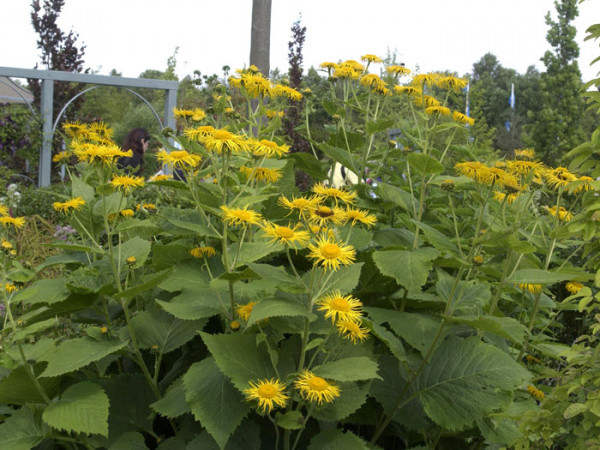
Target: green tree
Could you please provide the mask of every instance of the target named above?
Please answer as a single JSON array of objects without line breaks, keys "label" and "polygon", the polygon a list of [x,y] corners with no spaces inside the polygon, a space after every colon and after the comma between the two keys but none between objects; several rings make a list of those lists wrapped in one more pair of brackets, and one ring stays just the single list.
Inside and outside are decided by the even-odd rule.
[{"label": "green tree", "polygon": [[585,140],[585,135],[582,124],[584,113],[584,103],[581,93],[582,86],[581,75],[576,58],[579,56],[579,48],[575,40],[576,34],[576,28],[571,24],[578,15],[577,0],[556,0],[555,4],[558,15],[556,22],[551,17],[549,12],[546,17],[546,22],[549,27],[547,39],[553,50],[548,50],[541,59],[546,67],[546,72],[541,74],[541,93],[542,107],[538,114],[531,113],[530,118],[534,120],[530,130],[531,143],[538,153],[542,155],[544,160],[550,163],[559,159],[567,152]]}]

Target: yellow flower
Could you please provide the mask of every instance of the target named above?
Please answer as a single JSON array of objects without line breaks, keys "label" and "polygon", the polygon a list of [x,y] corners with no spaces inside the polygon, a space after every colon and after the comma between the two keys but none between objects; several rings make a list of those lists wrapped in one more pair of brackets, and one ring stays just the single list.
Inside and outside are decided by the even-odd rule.
[{"label": "yellow flower", "polygon": [[572,194],[576,194],[582,191],[588,191],[593,188],[592,187],[590,183],[594,180],[590,177],[586,176],[582,176],[578,178],[577,177],[576,183],[577,181],[578,186],[572,190]]},{"label": "yellow flower", "polygon": [[72,155],[70,152],[64,151],[62,151],[53,156],[52,161],[56,163],[59,163],[68,161]]},{"label": "yellow flower", "polygon": [[369,333],[368,329],[360,326],[360,323],[350,320],[339,320],[336,324],[337,329],[339,334],[343,337],[350,340],[356,345],[358,341],[362,342],[366,340]]},{"label": "yellow flower", "polygon": [[425,113],[429,115],[444,115],[449,116],[451,112],[449,108],[442,106],[433,106],[425,108]]},{"label": "yellow flower", "polygon": [[535,156],[535,151],[532,149],[515,149],[515,158],[518,159],[527,159],[532,160]]},{"label": "yellow flower", "polygon": [[137,260],[136,259],[134,256],[129,256],[131,257],[126,258],[126,264],[131,267],[135,265]]},{"label": "yellow flower", "polygon": [[362,305],[361,301],[352,297],[352,295],[342,296],[338,289],[330,294],[318,300],[315,304],[319,306],[318,311],[323,311],[325,314],[325,318],[331,318],[332,324],[337,319],[345,321],[360,321],[362,314]]},{"label": "yellow flower", "polygon": [[520,290],[531,292],[529,293],[535,294],[540,293],[542,290],[542,285],[540,284],[536,284],[520,283],[518,286]]},{"label": "yellow flower", "polygon": [[265,181],[273,183],[277,181],[281,178],[282,174],[281,169],[275,169],[262,167],[250,168],[252,167],[240,166],[240,172],[244,174],[247,178],[251,178],[258,181]]},{"label": "yellow flower", "polygon": [[132,150],[123,151],[117,146],[113,144],[111,145],[107,145],[88,143],[81,144],[72,144],[73,152],[80,162],[86,162],[91,164],[97,162],[107,165],[114,164],[117,159],[124,157],[131,157],[133,154]]},{"label": "yellow flower", "polygon": [[[509,180],[509,178],[512,176],[502,169],[495,167],[486,167],[478,171],[476,180],[482,183],[488,185],[502,185]],[[511,184],[517,184],[515,180],[515,182]]]},{"label": "yellow flower", "polygon": [[14,248],[12,244],[8,241],[3,239],[1,243],[0,248],[5,252],[9,252]]},{"label": "yellow flower", "polygon": [[339,66],[335,63],[331,62],[324,62],[319,65],[320,68],[328,69],[334,69],[338,67]]},{"label": "yellow flower", "polygon": [[379,89],[381,88],[385,88],[386,84],[378,75],[374,74],[364,74],[360,79],[360,83],[365,86]]},{"label": "yellow flower", "polygon": [[467,80],[451,76],[447,76],[445,77],[441,77],[437,82],[438,86],[446,89],[458,91],[466,87],[467,83]]},{"label": "yellow flower", "polygon": [[131,209],[124,209],[120,211],[120,215],[123,217],[131,217],[134,215],[134,211]]},{"label": "yellow flower", "polygon": [[207,125],[203,125],[205,126],[201,126],[194,128],[186,128],[184,131],[184,135],[190,139],[200,141],[205,138],[212,135],[216,129],[214,127]]},{"label": "yellow flower", "polygon": [[316,260],[314,264],[320,263],[325,269],[330,269],[335,270],[339,269],[340,265],[349,265],[353,263],[355,258],[355,251],[354,247],[337,243],[334,239],[321,237],[317,239],[316,245],[309,245],[310,253],[308,257]]},{"label": "yellow flower", "polygon": [[340,225],[347,219],[345,212],[341,208],[335,207],[332,208],[328,206],[322,205],[318,205],[310,210],[310,215],[308,219],[311,224],[316,225],[322,226],[326,226],[330,224]]},{"label": "yellow flower", "polygon": [[450,192],[454,190],[455,188],[455,184],[453,180],[447,179],[448,180],[444,180],[441,184],[441,189],[445,191]]},{"label": "yellow flower", "polygon": [[72,210],[76,211],[80,209],[85,203],[82,197],[76,197],[64,202],[53,202],[53,208],[58,211],[61,211],[66,214]]},{"label": "yellow flower", "polygon": [[197,247],[190,250],[189,254],[195,258],[210,257],[215,256],[216,252],[214,248],[209,246],[204,246],[206,247]]},{"label": "yellow flower", "polygon": [[285,114],[284,111],[271,110],[269,109],[265,111],[267,117],[271,119],[276,117],[283,118]]},{"label": "yellow flower", "polygon": [[15,229],[23,228],[25,224],[25,217],[16,217],[2,216],[4,217],[0,217],[0,223],[1,223],[3,227],[7,227],[9,224],[14,226]]},{"label": "yellow flower", "polygon": [[541,360],[540,359],[535,357],[531,355],[526,355],[525,358],[526,359],[528,363],[535,363],[540,364],[541,362]]},{"label": "yellow flower", "polygon": [[100,332],[101,330],[101,334],[103,334],[103,335],[108,333],[108,327],[106,326],[102,326]]},{"label": "yellow flower", "polygon": [[191,110],[185,109],[173,108],[173,113],[176,118],[185,118],[193,116],[194,112]]},{"label": "yellow flower", "polygon": [[200,155],[190,153],[185,150],[177,150],[169,152],[162,148],[157,154],[157,159],[163,163],[168,165],[175,169],[178,168],[182,169],[193,168],[198,167],[201,161]]},{"label": "yellow flower", "polygon": [[312,191],[319,197],[323,199],[330,198],[334,199],[337,205],[337,201],[340,200],[348,204],[353,202],[357,195],[357,192],[350,192],[333,187],[329,187],[322,184],[317,184],[312,187]]},{"label": "yellow flower", "polygon": [[432,96],[426,95],[421,96],[423,97],[419,96],[414,98],[414,103],[419,107],[425,107],[425,108],[437,106],[441,106],[441,104],[437,99]]},{"label": "yellow flower", "polygon": [[244,226],[251,225],[255,225],[259,224],[262,218],[260,214],[252,210],[247,210],[247,207],[241,208],[229,208],[226,206],[219,207],[223,210],[224,214],[224,219],[231,225],[240,225]]},{"label": "yellow flower", "polygon": [[584,286],[582,283],[575,281],[570,281],[565,284],[566,290],[572,294],[575,294],[579,292]]},{"label": "yellow flower", "polygon": [[532,385],[527,385],[527,389],[531,396],[535,398],[536,400],[541,401],[544,399],[545,395],[543,392]]},{"label": "yellow flower", "polygon": [[420,86],[426,85],[431,86],[432,86],[436,83],[439,78],[439,74],[434,73],[430,73],[428,74],[415,74],[411,82],[415,85]]},{"label": "yellow flower", "polygon": [[472,126],[474,125],[474,119],[463,114],[455,110],[452,114],[452,118],[455,122]]},{"label": "yellow flower", "polygon": [[260,141],[256,140],[249,140],[250,150],[254,156],[265,156],[270,158],[275,156],[280,157],[288,153],[289,151],[289,146],[285,145],[278,145],[275,142],[264,139]]},{"label": "yellow flower", "polygon": [[483,264],[484,260],[484,258],[480,255],[475,255],[472,260],[474,264],[479,265]]},{"label": "yellow flower", "polygon": [[345,211],[346,219],[353,222],[351,223],[354,225],[359,222],[369,227],[373,226],[377,221],[376,217],[367,213],[367,212],[356,209],[348,209]]},{"label": "yellow flower", "polygon": [[202,121],[205,117],[206,119],[206,114],[203,110],[199,108],[195,108],[191,117],[192,121]]},{"label": "yellow flower", "polygon": [[300,224],[296,224],[295,226],[280,226],[270,222],[266,222],[262,227],[262,228],[266,235],[272,238],[272,243],[277,242],[295,248],[297,244],[303,248],[310,240],[310,234],[304,230],[299,230]]},{"label": "yellow flower", "polygon": [[234,153],[239,152],[245,152],[249,150],[248,142],[243,137],[230,132],[225,129],[217,129],[210,135],[202,139],[202,142],[206,149],[220,154],[226,151],[230,151]]},{"label": "yellow flower", "polygon": [[411,73],[410,69],[406,68],[405,66],[399,65],[393,65],[386,67],[386,71],[391,74],[399,76],[403,75],[407,75]]},{"label": "yellow flower", "polygon": [[577,180],[576,176],[563,167],[559,167],[555,169],[549,169],[543,172],[542,176],[543,175],[547,183],[551,188],[556,189],[567,186],[570,183]]},{"label": "yellow flower", "polygon": [[348,79],[359,79],[360,72],[356,71],[353,67],[341,65],[342,66],[337,66],[334,70],[333,74],[333,78]]},{"label": "yellow flower", "polygon": [[554,206],[549,208],[547,206],[546,209],[550,215],[551,214],[554,217],[559,217],[557,218],[561,221],[570,221],[574,215],[571,213],[563,207],[559,207],[558,211],[557,213],[557,208],[558,207]]},{"label": "yellow flower", "polygon": [[468,161],[466,162],[458,163],[454,166],[458,173],[472,179],[478,179],[478,173],[487,169],[485,165],[477,161]]},{"label": "yellow flower", "polygon": [[156,175],[152,176],[149,180],[150,182],[161,181],[172,179],[172,175],[159,174],[161,175]]},{"label": "yellow flower", "polygon": [[361,60],[370,63],[380,63],[384,61],[379,57],[375,55],[371,54],[366,54],[362,56],[361,55]]},{"label": "yellow flower", "polygon": [[110,182],[115,188],[120,189],[127,194],[134,188],[140,187],[144,187],[144,178],[142,177],[124,175],[122,176],[115,176]]},{"label": "yellow flower", "polygon": [[242,320],[247,321],[249,318],[255,305],[258,303],[256,302],[250,302],[244,305],[236,305],[236,310],[237,314]]},{"label": "yellow flower", "polygon": [[298,102],[302,100],[302,94],[298,91],[288,86],[282,85],[277,85],[271,90],[272,97],[286,97],[293,101]]},{"label": "yellow flower", "polygon": [[542,167],[541,163],[536,161],[522,160],[507,160],[506,165],[507,169],[510,173],[527,176],[531,171],[536,171]]},{"label": "yellow flower", "polygon": [[268,413],[277,406],[281,407],[285,407],[289,397],[285,393],[285,385],[277,379],[273,378],[269,380],[259,380],[255,382],[251,381],[249,383],[250,387],[244,390],[244,393],[247,401],[258,400],[258,405],[263,413]]},{"label": "yellow flower", "polygon": [[285,197],[286,196],[282,196],[278,199],[278,203],[282,206],[292,211],[297,210],[300,214],[301,217],[304,217],[306,213],[309,213],[312,209],[316,207],[320,201],[320,199],[316,197],[312,197],[308,198],[304,197],[300,197],[296,198],[294,197],[290,200]]},{"label": "yellow flower", "polygon": [[237,331],[240,327],[240,322],[236,320],[234,320],[230,322],[230,328],[235,331],[236,329]]},{"label": "yellow flower", "polygon": [[494,199],[500,202],[503,202],[506,198],[506,202],[509,204],[513,204],[513,202],[522,194],[518,193],[512,193],[506,194],[498,191],[494,191],[493,194]]},{"label": "yellow flower", "polygon": [[18,289],[18,287],[13,284],[15,283],[6,283],[3,285],[3,289],[9,294],[17,291]]},{"label": "yellow flower", "polygon": [[414,86],[394,86],[393,90],[398,94],[405,94],[410,96],[419,97],[423,94],[421,89]]},{"label": "yellow flower", "polygon": [[315,402],[320,405],[324,402],[329,403],[333,402],[335,398],[340,396],[340,391],[339,387],[331,383],[307,370],[304,370],[299,377],[294,383],[296,389],[300,390],[302,397],[311,402]]},{"label": "yellow flower", "polygon": [[241,80],[241,85],[249,95],[250,97],[255,98],[261,96],[271,96],[272,87],[271,82],[267,79],[263,77],[261,73],[253,74],[250,73],[242,75]]},{"label": "yellow flower", "polygon": [[5,205],[1,203],[0,204],[0,216],[8,216],[9,214],[9,208]]}]

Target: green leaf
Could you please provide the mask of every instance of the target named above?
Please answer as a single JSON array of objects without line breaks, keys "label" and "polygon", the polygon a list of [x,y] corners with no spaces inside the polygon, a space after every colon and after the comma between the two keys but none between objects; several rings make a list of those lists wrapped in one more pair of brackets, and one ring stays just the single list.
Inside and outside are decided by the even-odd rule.
[{"label": "green leaf", "polygon": [[526,327],[515,319],[508,317],[478,316],[461,316],[449,319],[453,322],[468,325],[476,329],[492,333],[519,344],[523,342],[523,339],[528,332],[527,327]]},{"label": "green leaf", "polygon": [[199,212],[198,215],[198,221],[194,222],[190,222],[174,218],[167,215],[165,217],[169,222],[177,227],[194,232],[198,237],[220,238],[220,236],[213,230],[207,226],[202,224],[198,223],[201,219]]},{"label": "green leaf", "polygon": [[394,332],[401,337],[410,345],[420,351],[422,355],[426,354],[433,341],[441,322],[439,318],[427,314],[402,312],[380,308],[368,307],[364,309],[376,324],[388,323]]},{"label": "green leaf", "polygon": [[489,412],[502,406],[508,395],[508,391],[515,389],[531,378],[530,373],[522,367],[511,357],[494,346],[482,342],[476,337],[466,339],[450,336],[432,355],[430,364],[426,365],[415,380],[414,387],[420,398],[427,415],[439,425],[450,430],[459,430],[470,426],[478,419],[485,417]]},{"label": "green leaf", "polygon": [[17,410],[0,425],[0,447],[9,450],[29,450],[37,446],[45,437],[49,431],[48,427],[41,421],[41,411],[26,406]]},{"label": "green leaf", "polygon": [[280,244],[273,244],[266,242],[245,242],[238,253],[238,248],[237,243],[232,245],[230,249],[230,253],[234,259],[237,258],[235,268],[239,268],[240,267],[256,261],[272,253],[282,251],[284,247]]},{"label": "green leaf", "polygon": [[[114,253],[115,263],[119,263],[122,267],[126,267],[126,260],[130,257],[135,257],[136,261],[133,267],[141,267],[148,257],[151,247],[151,243],[148,241],[140,238],[136,236],[118,246],[114,249]],[[119,261],[115,260],[119,257]]]},{"label": "green leaf", "polygon": [[283,267],[277,267],[267,264],[250,263],[247,267],[263,279],[274,281],[281,290],[288,292],[304,292],[304,288],[297,278],[287,273]]},{"label": "green leaf", "polygon": [[180,378],[173,383],[162,398],[151,405],[152,409],[162,415],[168,418],[175,418],[191,411],[186,401],[186,393],[183,382],[183,379]]},{"label": "green leaf", "polygon": [[367,443],[349,431],[344,432],[340,429],[334,429],[332,430],[325,430],[320,432],[311,439],[308,450],[366,450],[369,448]]},{"label": "green leaf", "polygon": [[297,152],[288,154],[287,157],[293,159],[297,168],[305,172],[309,175],[316,180],[322,180],[327,178],[327,174],[319,160],[310,153],[301,152]]},{"label": "green leaf", "polygon": [[95,196],[95,191],[93,187],[86,183],[79,177],[71,177],[71,186],[72,194],[73,198],[78,197],[82,197],[85,202],[89,205],[94,200]]},{"label": "green leaf", "polygon": [[148,448],[145,444],[144,436],[138,432],[128,432],[121,435],[107,450],[147,450]]},{"label": "green leaf", "polygon": [[425,223],[414,220],[411,221],[415,224],[419,226],[423,233],[427,242],[429,242],[432,246],[441,251],[447,251],[454,254],[458,253],[458,248],[453,242],[449,240],[448,236],[429,225]]},{"label": "green leaf", "polygon": [[431,174],[438,174],[443,172],[445,168],[439,161],[431,156],[421,153],[410,153],[407,155],[407,159],[412,169],[413,169],[418,173],[422,175]]},{"label": "green leaf", "polygon": [[175,350],[191,340],[196,334],[200,330],[205,326],[207,320],[180,320],[165,312],[160,310],[154,310],[150,311],[142,311],[133,318],[131,322],[135,333],[138,338],[140,348],[145,349],[156,347],[159,352],[165,354]]},{"label": "green leaf", "polygon": [[563,414],[563,417],[568,420],[588,410],[589,406],[587,404],[577,403],[573,403],[568,406],[565,410]]},{"label": "green leaf", "polygon": [[53,304],[64,300],[70,295],[70,291],[66,286],[66,280],[62,278],[56,278],[54,279],[45,279],[39,280],[16,294],[14,301],[18,301],[23,300],[25,304],[29,305],[42,304]]},{"label": "green leaf", "polygon": [[210,279],[208,273],[203,269],[202,264],[194,263],[183,264],[174,266],[168,278],[159,284],[159,287],[170,292],[189,290],[203,291],[209,288],[209,283]]},{"label": "green leaf", "polygon": [[382,379],[377,373],[378,367],[377,363],[369,358],[363,356],[357,357],[346,358],[326,363],[313,369],[314,373],[321,377],[343,382],[352,381],[359,381],[377,378]]},{"label": "green leaf", "polygon": [[427,281],[429,272],[432,268],[432,261],[439,256],[439,251],[431,247],[425,248],[418,248],[414,250],[385,250],[373,252],[373,259],[382,274],[395,278],[397,282],[403,286],[410,292],[418,291]]},{"label": "green leaf", "polygon": [[407,357],[406,352],[402,343],[400,339],[396,337],[393,333],[389,331],[384,327],[372,321],[370,325],[372,334],[385,344],[390,350],[393,355],[400,361],[407,362]]},{"label": "green leaf", "polygon": [[502,444],[511,448],[513,443],[522,436],[516,423],[511,420],[498,417],[494,417],[492,418],[485,418],[477,420],[477,424],[483,436],[487,442],[494,444]]},{"label": "green leaf", "polygon": [[109,339],[97,341],[88,337],[69,339],[58,346],[54,352],[44,356],[41,360],[49,362],[47,368],[40,376],[43,377],[51,377],[60,375],[77,370],[87,365],[124,348],[128,344],[118,339]]},{"label": "green leaf", "polygon": [[131,299],[137,295],[148,291],[157,286],[169,276],[171,269],[167,269],[162,271],[161,271],[142,278],[141,282],[123,291],[118,294],[119,298],[126,299],[126,300]]},{"label": "green leaf", "polygon": [[303,414],[299,411],[290,411],[284,414],[278,413],[276,415],[276,422],[278,426],[284,429],[292,430],[296,430],[302,428],[304,419]]},{"label": "green leaf", "polygon": [[248,320],[247,327],[259,321],[269,317],[294,316],[300,316],[308,318],[310,321],[314,321],[318,317],[309,311],[302,303],[283,298],[262,299],[253,307],[252,312]]},{"label": "green leaf", "polygon": [[418,204],[417,200],[408,192],[402,189],[387,183],[377,183],[376,194],[385,201],[388,201],[408,212],[415,212]]},{"label": "green leaf", "polygon": [[108,397],[102,388],[96,384],[86,381],[74,385],[66,389],[59,399],[52,402],[45,410],[42,416],[43,420],[53,428],[70,432],[90,434],[99,434],[108,437],[108,423],[109,401]]},{"label": "green leaf", "polygon": [[324,153],[336,162],[340,163],[343,166],[355,173],[358,174],[360,165],[348,150],[333,146],[325,143],[320,143],[322,144],[318,144],[318,148]]},{"label": "green leaf", "polygon": [[360,278],[361,270],[364,264],[362,261],[348,266],[343,267],[333,273],[325,289],[334,289],[338,290],[343,294],[348,293],[355,289],[358,284]]},{"label": "green leaf", "polygon": [[374,134],[382,131],[386,131],[394,125],[394,121],[391,119],[379,119],[376,121],[368,121],[365,125],[365,129],[368,134]]},{"label": "green leaf", "polygon": [[[23,404],[33,402],[43,404],[44,400],[28,375],[24,367],[22,366],[15,369],[7,376],[0,380],[0,404]],[[60,378],[43,378],[38,380],[46,393],[50,396],[55,395],[58,390]],[[33,367],[34,375],[39,375],[42,371],[44,364],[35,364]]]},{"label": "green leaf", "polygon": [[585,281],[593,279],[595,277],[582,271],[575,272],[563,271],[554,272],[540,269],[522,269],[514,272],[509,278],[509,282],[517,284],[523,283],[536,284],[552,284],[565,281],[574,280],[580,280]]},{"label": "green leaf", "polygon": [[340,421],[346,418],[355,412],[365,403],[371,381],[358,383],[354,382],[348,383],[340,383],[340,396],[331,403],[323,405],[313,411],[313,417],[320,421],[333,422]]},{"label": "green leaf", "polygon": [[196,320],[210,317],[226,311],[226,307],[221,301],[218,293],[207,286],[206,291],[191,290],[184,288],[182,292],[168,302],[166,301],[156,300],[156,302],[162,308],[177,318],[185,320]]},{"label": "green leaf", "polygon": [[249,380],[266,379],[270,379],[276,377],[266,350],[264,346],[258,347],[256,344],[256,338],[254,335],[232,334],[211,335],[206,333],[201,332],[200,334],[205,343],[215,360],[217,365],[222,372],[231,379],[233,383],[240,392],[247,388]]},{"label": "green leaf", "polygon": [[16,341],[22,340],[26,337],[30,335],[39,333],[48,329],[58,327],[59,323],[57,318],[53,318],[42,321],[34,323],[26,327],[17,329],[17,332],[13,336],[13,340]]},{"label": "green leaf", "polygon": [[232,384],[219,369],[213,358],[207,358],[199,362],[194,363],[183,377],[186,393],[186,399],[194,416],[217,442],[220,448],[224,449],[230,437],[250,410],[241,393],[236,390]]}]

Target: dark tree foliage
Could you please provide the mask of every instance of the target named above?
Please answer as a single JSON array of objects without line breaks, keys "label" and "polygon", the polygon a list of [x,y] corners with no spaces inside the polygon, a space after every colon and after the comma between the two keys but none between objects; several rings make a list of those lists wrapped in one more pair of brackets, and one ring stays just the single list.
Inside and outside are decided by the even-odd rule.
[{"label": "dark tree foliage", "polygon": [[[292,33],[292,40],[288,43],[289,79],[290,87],[300,91],[303,81],[303,56],[302,52],[304,43],[306,36],[306,27],[302,27],[299,20],[293,24],[291,29]],[[285,132],[292,143],[290,149],[290,153],[305,152],[310,152],[310,143],[295,129],[301,122],[305,102],[304,98],[299,102],[294,102],[288,107],[283,124]],[[306,174],[302,172],[296,172],[296,184],[302,192],[310,187],[310,177]]]},{"label": "dark tree foliage", "polygon": [[546,22],[549,27],[547,39],[553,50],[548,50],[541,59],[546,67],[546,71],[541,76],[541,87],[542,109],[533,117],[534,121],[531,131],[531,138],[536,151],[543,155],[546,162],[551,163],[558,161],[567,152],[585,140],[585,134],[582,126],[584,115],[584,103],[581,93],[582,86],[581,75],[576,58],[579,56],[579,48],[575,40],[576,34],[576,28],[571,24],[578,15],[577,0],[556,0],[555,4],[558,15],[557,21],[553,21],[549,13],[546,17]]},{"label": "dark tree foliage", "polygon": [[[77,48],[78,35],[71,30],[67,35],[58,26],[57,21],[65,2],[64,0],[44,0],[42,6],[40,0],[33,0],[31,4],[32,9],[31,16],[32,25],[38,35],[37,46],[40,51],[41,64],[44,69],[70,72],[88,73],[89,69],[84,69],[85,44]],[[54,87],[54,118],[58,114],[66,102],[82,90],[82,85],[77,83],[55,82]],[[34,103],[39,109],[41,94],[41,81],[36,79],[28,79],[29,86],[34,96]],[[66,119],[73,119],[81,102],[75,101],[66,112]],[[34,68],[38,69],[38,63]]]}]

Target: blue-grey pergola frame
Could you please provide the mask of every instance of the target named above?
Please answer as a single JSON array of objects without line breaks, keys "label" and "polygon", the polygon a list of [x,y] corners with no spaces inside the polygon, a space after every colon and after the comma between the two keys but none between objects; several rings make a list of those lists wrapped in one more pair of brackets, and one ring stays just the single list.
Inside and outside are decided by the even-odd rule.
[{"label": "blue-grey pergola frame", "polygon": [[[52,143],[55,126],[53,124],[54,81],[112,86],[124,88],[141,98],[147,105],[151,106],[143,97],[127,88],[147,88],[165,90],[165,103],[162,127],[169,127],[175,130],[175,119],[173,111],[177,101],[178,82],[164,80],[137,78],[132,78],[58,71],[14,68],[0,66],[0,76],[16,78],[42,79],[40,111],[43,123],[42,128],[43,138],[39,164],[38,181],[38,186],[43,187],[51,184]],[[72,98],[63,110],[70,104]]]}]

